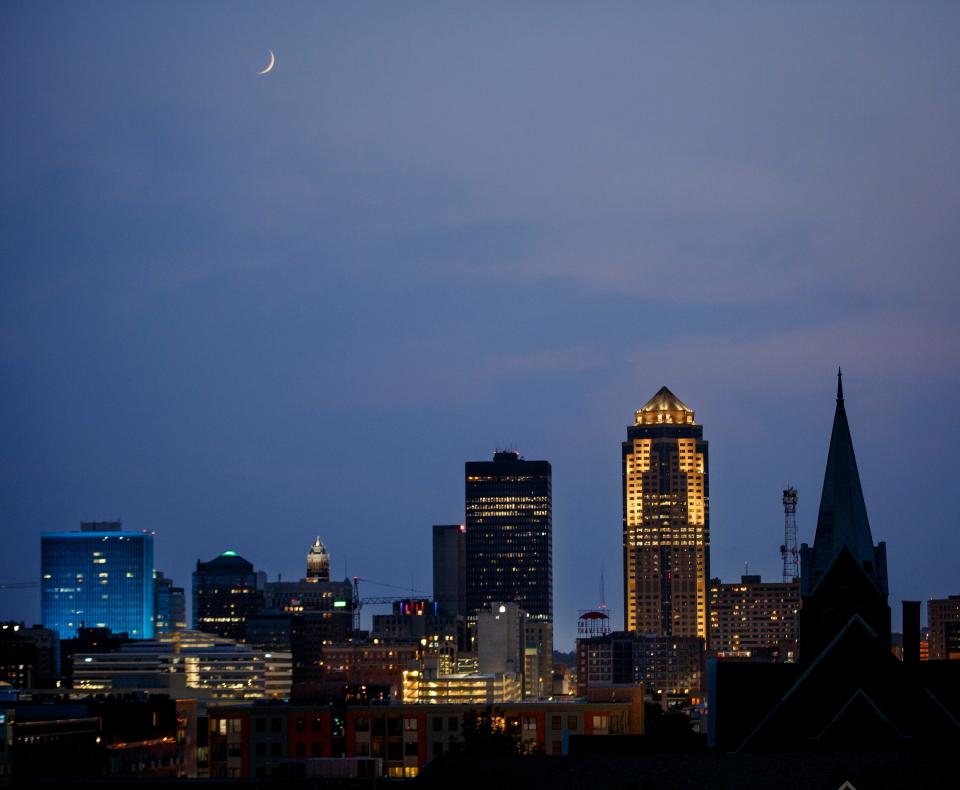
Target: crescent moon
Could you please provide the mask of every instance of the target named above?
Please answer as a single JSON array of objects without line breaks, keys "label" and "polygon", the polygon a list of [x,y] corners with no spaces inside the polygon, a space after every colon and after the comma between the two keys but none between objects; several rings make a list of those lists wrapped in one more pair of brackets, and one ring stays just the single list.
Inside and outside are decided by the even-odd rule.
[{"label": "crescent moon", "polygon": [[258,75],[265,75],[271,71],[274,67],[276,61],[275,56],[272,50],[268,50],[270,58],[268,65],[261,71],[258,72]]}]

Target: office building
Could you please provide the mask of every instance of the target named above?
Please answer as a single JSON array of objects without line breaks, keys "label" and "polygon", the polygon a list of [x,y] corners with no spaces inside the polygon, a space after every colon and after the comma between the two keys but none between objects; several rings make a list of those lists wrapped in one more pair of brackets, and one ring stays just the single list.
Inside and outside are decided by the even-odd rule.
[{"label": "office building", "polygon": [[201,632],[186,631],[166,635],[154,640],[129,641],[112,650],[99,652],[78,652],[74,654],[72,688],[81,690],[100,691],[111,689],[144,689],[165,690],[172,694],[184,694],[188,689],[196,698],[237,700],[286,699],[290,695],[292,679],[292,660],[289,652],[264,650],[237,643],[231,639]]},{"label": "office building", "polygon": [[466,615],[466,526],[461,524],[433,526],[433,593],[434,601],[439,604],[441,612],[456,617]]},{"label": "office building", "polygon": [[255,571],[252,564],[232,550],[227,550],[209,562],[198,561],[192,577],[192,620],[194,629],[216,634],[242,642],[245,636],[244,622],[247,617],[260,613],[265,606],[264,591],[266,578],[264,573]]},{"label": "office building", "polygon": [[930,599],[927,603],[927,613],[929,633],[928,642],[928,660],[955,660],[960,659],[960,595],[954,595],[944,599]]},{"label": "office building", "polygon": [[643,686],[647,699],[687,699],[700,693],[704,687],[704,662],[703,641],[698,637],[664,637],[642,636],[632,632],[615,632],[603,635],[578,639],[576,644],[577,664],[577,696],[585,696],[596,690],[617,687]]},{"label": "office building", "polygon": [[523,675],[524,661],[524,628],[525,614],[516,603],[494,603],[480,612],[477,619],[477,648],[479,673],[486,675],[501,673],[511,673],[519,677]]},{"label": "office building", "polygon": [[723,583],[718,579],[711,580],[709,613],[710,617],[709,650],[720,655],[748,658],[764,654],[776,660],[794,660],[799,635],[800,581],[784,582],[762,582],[759,575],[743,575],[739,583]]},{"label": "office building", "polygon": [[491,462],[467,462],[465,466],[466,531],[465,535],[467,616],[473,618],[492,603],[514,602],[532,618],[553,622],[551,468],[548,461],[526,461],[515,451],[498,451]]},{"label": "office building", "polygon": [[84,522],[79,532],[46,532],[41,536],[42,610],[43,627],[56,631],[61,639],[74,637],[81,626],[108,628],[116,632],[125,632],[134,639],[148,639],[154,636],[154,535],[146,532],[123,531],[120,522]]},{"label": "office building", "polygon": [[185,592],[183,587],[174,586],[173,580],[166,577],[159,571],[154,571],[154,596],[155,630],[157,634],[187,629],[185,599]]},{"label": "office building", "polygon": [[554,667],[553,662],[553,623],[525,617],[523,629],[524,662],[523,667],[523,699],[542,699],[552,696]]},{"label": "office building", "polygon": [[36,625],[31,628],[25,627],[23,622],[9,621],[0,623],[0,682],[14,687],[27,689],[53,687],[57,677],[58,642],[56,632]]},{"label": "office building", "polygon": [[698,637],[706,640],[708,628],[707,609],[710,535],[709,530],[708,444],[703,438],[703,427],[694,421],[695,413],[664,386],[635,415],[634,424],[628,427],[627,438],[622,444],[624,603],[625,630],[652,636]]},{"label": "office building", "polygon": [[330,582],[330,557],[325,546],[321,541],[318,535],[310,548],[307,557],[307,579],[312,581],[321,582]]}]

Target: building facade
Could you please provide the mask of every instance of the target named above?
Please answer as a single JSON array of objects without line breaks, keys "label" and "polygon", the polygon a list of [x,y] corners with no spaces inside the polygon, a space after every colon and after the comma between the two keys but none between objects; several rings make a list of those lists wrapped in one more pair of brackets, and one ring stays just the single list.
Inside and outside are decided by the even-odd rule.
[{"label": "building facade", "polygon": [[553,621],[551,465],[546,461],[526,461],[516,452],[498,452],[490,462],[466,462],[465,470],[466,531],[465,535],[467,616],[473,618],[484,608],[495,602],[515,602],[534,619]]},{"label": "building facade", "polygon": [[174,635],[164,640],[141,640],[127,643],[110,652],[79,652],[73,655],[73,688],[92,691],[115,689],[153,689],[166,690],[171,694],[182,694],[189,688],[197,698],[234,700],[285,699],[290,696],[292,680],[292,659],[290,653],[251,648],[228,639],[216,637],[209,641],[206,634],[186,632]]},{"label": "building facade", "polygon": [[[210,773],[212,777],[242,777],[301,776],[309,770],[311,759],[335,757],[364,760],[372,757],[383,776],[394,778],[415,778],[428,762],[448,752],[458,751],[464,739],[464,724],[483,710],[469,704],[403,704],[347,706],[342,719],[327,707],[216,706],[209,709]],[[573,702],[522,702],[497,705],[491,725],[517,735],[524,751],[562,756],[570,736],[604,737],[614,735],[638,735],[643,733],[643,707],[632,701],[581,701]]]},{"label": "building facade", "polygon": [[466,527],[463,523],[453,525],[433,525],[433,597],[443,613],[455,617],[466,615]]},{"label": "building facade", "polygon": [[620,686],[628,687],[642,685],[647,699],[686,698],[697,695],[704,690],[704,662],[703,641],[698,637],[658,637],[640,636],[633,632],[614,632],[606,635],[578,639],[576,644],[577,664],[577,695],[585,696],[596,690]]},{"label": "building facade", "polygon": [[46,688],[53,687],[57,678],[58,641],[56,632],[39,626],[27,627],[21,622],[10,621],[0,623],[0,682],[6,683],[16,688]]},{"label": "building facade", "polygon": [[245,637],[245,619],[262,611],[265,605],[264,590],[266,581],[264,573],[255,571],[252,564],[231,549],[208,562],[197,561],[196,571],[192,574],[192,620],[194,629],[220,635],[242,642]]},{"label": "building facade", "polygon": [[134,639],[148,639],[154,636],[154,537],[152,533],[123,531],[120,522],[84,522],[79,532],[44,533],[41,538],[41,586],[43,627],[56,631],[61,639],[74,637],[81,626],[108,628],[115,632],[125,632]]},{"label": "building facade", "polygon": [[927,612],[929,633],[928,642],[928,660],[955,660],[960,659],[960,595],[954,595],[944,599],[930,599],[927,603]]},{"label": "building facade", "polygon": [[758,575],[743,575],[739,583],[723,583],[718,579],[711,580],[709,609],[710,617],[709,649],[714,653],[746,657],[764,653],[777,656],[778,660],[791,660],[795,658],[799,634],[800,589],[799,580],[791,582],[763,582]]},{"label": "building facade", "polygon": [[635,420],[622,447],[624,601],[625,630],[647,635],[707,638],[708,624],[707,608],[710,534],[709,529],[708,444],[703,438],[703,427],[694,422],[695,413],[664,386],[635,415]]},{"label": "building facade", "polygon": [[154,594],[155,632],[159,634],[182,630],[187,627],[186,618],[185,593],[184,588],[175,586],[172,580],[164,576],[161,571],[154,571]]},{"label": "building facade", "polygon": [[330,581],[330,557],[325,546],[321,541],[318,535],[308,552],[307,561],[307,579],[319,582],[326,582]]}]

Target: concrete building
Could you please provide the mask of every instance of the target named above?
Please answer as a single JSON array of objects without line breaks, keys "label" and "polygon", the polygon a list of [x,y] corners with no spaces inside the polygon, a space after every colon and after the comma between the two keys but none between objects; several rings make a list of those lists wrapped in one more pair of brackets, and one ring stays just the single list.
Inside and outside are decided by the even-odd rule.
[{"label": "concrete building", "polygon": [[752,657],[764,653],[783,661],[795,660],[799,635],[800,582],[763,582],[759,575],[743,575],[739,583],[722,583],[718,578],[710,581],[710,631],[709,650],[715,654],[736,657]]},{"label": "concrete building", "polygon": [[169,635],[156,640],[140,640],[127,643],[110,652],[78,652],[73,657],[73,688],[88,691],[100,691],[110,689],[144,689],[167,690],[173,694],[184,694],[190,689],[197,698],[239,700],[284,699],[289,697],[292,683],[291,653],[258,650],[226,638],[213,636],[202,632],[188,631]]},{"label": "concrete building", "polygon": [[479,612],[477,619],[477,648],[479,673],[486,675],[509,673],[521,678],[524,668],[524,625],[526,618],[525,614],[516,603],[495,603]]},{"label": "concrete building", "polygon": [[52,532],[41,535],[41,598],[43,626],[56,631],[61,639],[73,638],[80,627],[101,627],[128,634],[135,639],[148,639],[154,636],[154,535],[147,532],[122,531],[121,522],[83,522],[79,532]]},{"label": "concrete building", "polygon": [[622,444],[624,603],[625,630],[659,637],[698,637],[706,641],[708,628],[707,610],[710,534],[709,527],[708,444],[703,438],[703,427],[694,422],[695,413],[664,386],[635,415],[634,424],[628,427],[627,438]]},{"label": "concrete building", "polygon": [[955,595],[942,599],[930,599],[927,603],[927,613],[929,633],[928,642],[928,660],[955,660],[960,659],[960,595]]},{"label": "concrete building", "polygon": [[417,670],[408,670],[403,673],[401,697],[404,702],[431,704],[453,703],[458,704],[490,705],[521,701],[523,690],[520,676],[512,673],[477,674],[452,673],[443,675],[432,672],[424,672]]}]

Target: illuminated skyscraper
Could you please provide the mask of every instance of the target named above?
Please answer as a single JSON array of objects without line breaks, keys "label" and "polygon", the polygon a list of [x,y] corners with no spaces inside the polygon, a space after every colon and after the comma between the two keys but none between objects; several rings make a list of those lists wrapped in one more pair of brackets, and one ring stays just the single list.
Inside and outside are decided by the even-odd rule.
[{"label": "illuminated skyscraper", "polygon": [[60,639],[74,638],[80,626],[108,628],[115,632],[125,632],[133,639],[148,639],[154,637],[154,537],[151,533],[122,531],[120,522],[82,522],[80,532],[44,533],[41,538],[42,592],[42,617],[44,627],[57,631]]},{"label": "illuminated skyscraper", "polygon": [[330,581],[330,557],[324,545],[318,536],[308,552],[307,561],[307,579],[316,582],[326,582]]},{"label": "illuminated skyscraper", "polygon": [[553,622],[551,467],[548,461],[526,461],[516,452],[498,452],[492,462],[469,462],[465,464],[466,550],[466,615],[472,618],[493,602],[516,603],[534,619]]},{"label": "illuminated skyscraper", "polygon": [[625,630],[658,636],[707,637],[707,604],[709,569],[708,444],[703,438],[703,427],[694,422],[694,412],[664,386],[635,415],[634,425],[628,427],[628,439],[622,443],[624,581]]}]

